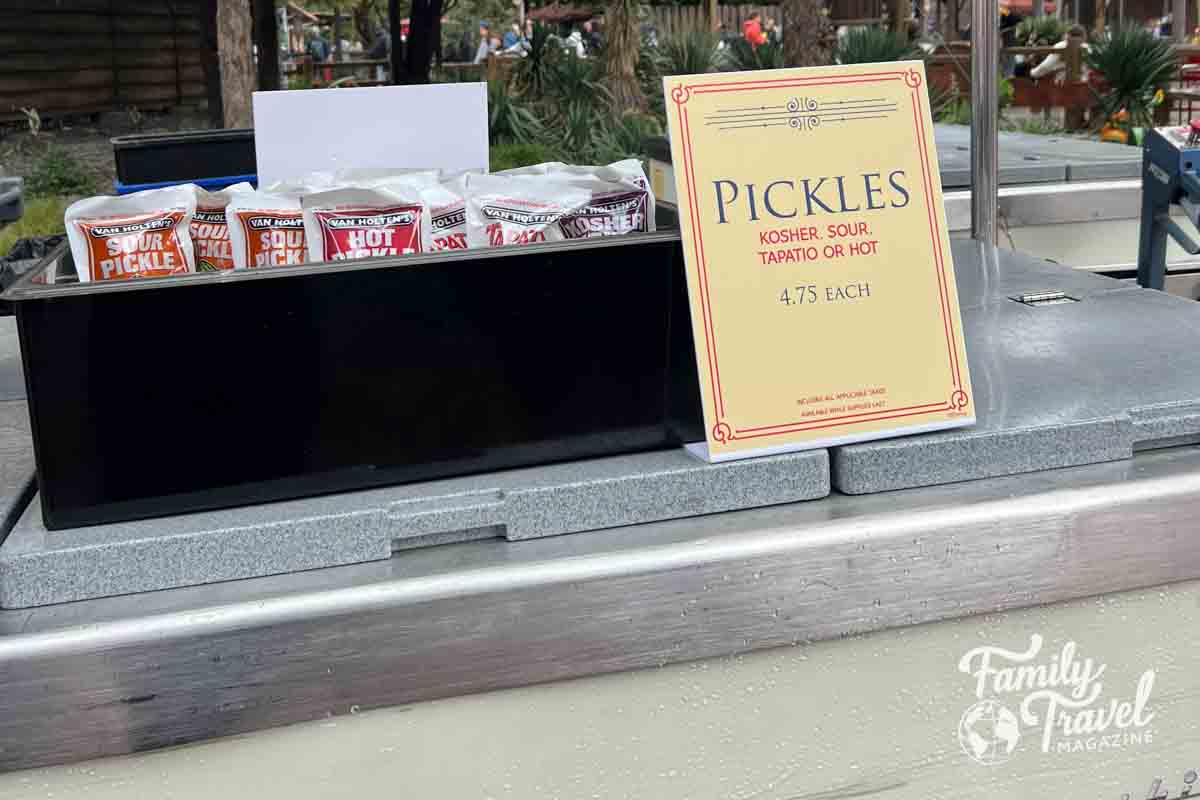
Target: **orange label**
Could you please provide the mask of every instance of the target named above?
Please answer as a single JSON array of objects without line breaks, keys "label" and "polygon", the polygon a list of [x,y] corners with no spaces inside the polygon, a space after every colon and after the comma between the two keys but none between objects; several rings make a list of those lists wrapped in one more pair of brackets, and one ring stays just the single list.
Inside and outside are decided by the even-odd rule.
[{"label": "orange label", "polygon": [[175,211],[76,221],[87,241],[90,276],[97,281],[162,276],[190,271],[177,230],[185,215],[181,212]]},{"label": "orange label", "polygon": [[232,246],[230,240],[224,207],[202,207],[198,206],[190,226],[190,232],[194,247],[196,268],[198,272],[229,270],[233,268]]},{"label": "orange label", "polygon": [[302,213],[298,209],[294,211],[271,211],[243,210],[235,212],[237,224],[241,225],[245,235],[247,265],[252,268],[274,266],[304,264],[307,259],[306,244]]}]

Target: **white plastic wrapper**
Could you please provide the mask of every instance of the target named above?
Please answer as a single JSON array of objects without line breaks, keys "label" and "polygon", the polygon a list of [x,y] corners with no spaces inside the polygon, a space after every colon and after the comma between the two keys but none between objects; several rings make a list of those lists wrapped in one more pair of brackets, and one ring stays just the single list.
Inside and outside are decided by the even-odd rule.
[{"label": "white plastic wrapper", "polygon": [[372,188],[356,187],[341,188],[305,196],[301,202],[310,261],[339,261],[380,256],[395,256],[422,252],[423,217],[427,216],[417,183],[394,182]]},{"label": "white plastic wrapper", "polygon": [[254,188],[250,183],[242,182],[218,191],[209,191],[196,185],[196,206],[194,215],[189,227],[195,255],[194,263],[197,272],[205,272],[231,270],[234,266],[226,214],[226,208],[235,193],[253,192]]},{"label": "white plastic wrapper", "polygon": [[467,249],[466,195],[468,182],[476,175],[464,173],[447,180],[425,184],[420,187],[421,197],[428,211],[424,218],[422,236],[424,249],[428,252],[450,251]]},{"label": "white plastic wrapper", "polygon": [[194,252],[189,227],[195,210],[196,196],[194,186],[182,185],[144,191],[118,197],[94,197],[75,202],[65,211],[64,220],[78,277],[81,282],[118,280],[195,272]]},{"label": "white plastic wrapper", "polygon": [[563,222],[562,227],[565,239],[577,239],[655,231],[655,199],[639,159],[627,159],[605,166],[581,166],[552,162],[514,169],[497,174],[517,176],[544,176],[550,180],[566,182],[587,189],[591,194],[590,207]]},{"label": "white plastic wrapper", "polygon": [[470,248],[520,245],[567,239],[559,224],[565,217],[585,211],[591,200],[591,192],[587,189],[537,176],[473,175],[467,181],[466,213],[467,243]]},{"label": "white plastic wrapper", "polygon": [[297,195],[256,191],[235,193],[225,210],[235,270],[240,269],[302,264],[308,261],[300,199]]},{"label": "white plastic wrapper", "polygon": [[301,195],[348,187],[357,187],[368,188],[398,181],[413,182],[435,182],[439,180],[439,171],[435,169],[348,168],[334,171],[316,171],[267,185],[261,190],[274,194]]}]

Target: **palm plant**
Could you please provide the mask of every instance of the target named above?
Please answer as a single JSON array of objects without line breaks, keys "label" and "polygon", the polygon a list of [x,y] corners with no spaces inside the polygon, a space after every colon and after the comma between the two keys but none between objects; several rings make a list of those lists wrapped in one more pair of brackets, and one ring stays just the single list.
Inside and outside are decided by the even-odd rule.
[{"label": "palm plant", "polygon": [[1097,124],[1105,124],[1122,110],[1128,113],[1130,127],[1149,127],[1153,125],[1153,109],[1156,104],[1156,94],[1160,89],[1165,90],[1178,72],[1177,58],[1169,41],[1156,38],[1147,30],[1134,26],[1127,26],[1102,36],[1093,42],[1085,57],[1088,66],[1103,78],[1103,90],[1094,90],[1098,113],[1093,116]]},{"label": "palm plant", "polygon": [[544,132],[542,124],[537,116],[511,93],[509,87],[500,81],[491,81],[488,85],[489,139],[492,144],[509,143],[528,143],[540,140]]},{"label": "palm plant", "polygon": [[519,60],[514,69],[513,79],[521,91],[540,98],[545,90],[546,77],[551,68],[550,57],[552,51],[556,49],[552,40],[553,36],[549,27],[539,22],[534,22],[525,57]]},{"label": "palm plant", "polygon": [[719,65],[718,50],[718,36],[713,32],[702,29],[697,29],[674,35],[663,41],[659,48],[659,70],[662,75],[682,75],[707,73],[716,71]]},{"label": "palm plant", "polygon": [[850,30],[836,47],[834,52],[835,62],[841,64],[853,64],[887,62],[915,59],[920,59],[922,55],[921,49],[908,40],[906,36],[876,27],[866,27]]},{"label": "palm plant", "polygon": [[1058,43],[1066,34],[1069,27],[1068,22],[1052,15],[1024,17],[1016,27],[1015,34],[1016,41],[1023,46],[1048,46]]},{"label": "palm plant", "polygon": [[724,66],[729,69],[740,70],[752,70],[781,68],[785,66],[783,46],[779,43],[769,42],[754,47],[743,37],[730,42],[728,47],[724,54]]}]

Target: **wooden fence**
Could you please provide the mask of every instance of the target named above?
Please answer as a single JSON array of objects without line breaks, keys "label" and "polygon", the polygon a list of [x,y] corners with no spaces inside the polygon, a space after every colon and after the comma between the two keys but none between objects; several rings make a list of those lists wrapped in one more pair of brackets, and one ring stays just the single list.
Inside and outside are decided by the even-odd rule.
[{"label": "wooden fence", "polygon": [[204,76],[198,0],[161,0],[152,3],[139,0],[4,0],[0,5],[0,120],[21,119],[21,108],[36,108],[41,116],[131,109],[148,110],[184,105],[206,106],[208,94]]},{"label": "wooden fence", "polygon": [[[686,6],[647,6],[646,10],[654,21],[660,38],[708,26],[704,3]],[[883,13],[882,0],[833,0],[829,5],[830,18],[835,22],[861,22],[880,19]],[[776,4],[752,5],[719,5],[720,18],[726,32],[739,33],[743,23],[754,10],[760,13],[764,22],[769,18],[774,18],[783,25],[787,24],[780,6]]]}]

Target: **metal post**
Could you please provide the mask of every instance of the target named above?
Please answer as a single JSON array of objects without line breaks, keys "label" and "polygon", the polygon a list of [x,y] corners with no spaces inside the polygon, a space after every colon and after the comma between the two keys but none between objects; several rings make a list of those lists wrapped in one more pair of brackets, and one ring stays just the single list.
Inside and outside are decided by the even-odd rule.
[{"label": "metal post", "polygon": [[1172,7],[1172,40],[1178,43],[1186,42],[1188,38],[1187,23],[1187,9],[1188,5],[1187,0],[1173,0]]},{"label": "metal post", "polygon": [[999,15],[998,0],[976,0],[972,4],[971,50],[972,56],[971,84],[972,90],[971,145],[972,171],[972,238],[994,244],[997,240],[998,118],[998,21]]}]

